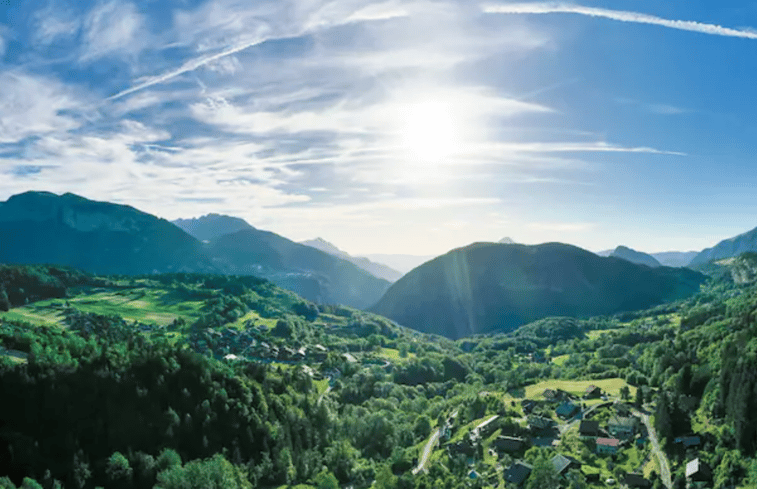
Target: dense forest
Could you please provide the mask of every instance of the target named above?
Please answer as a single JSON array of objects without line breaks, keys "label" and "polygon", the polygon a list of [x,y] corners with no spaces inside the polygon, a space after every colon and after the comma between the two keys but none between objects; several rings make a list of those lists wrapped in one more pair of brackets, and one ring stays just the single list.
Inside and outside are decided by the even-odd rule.
[{"label": "dense forest", "polygon": [[[695,457],[713,470],[707,487],[753,487],[757,482],[757,284],[722,273],[691,298],[642,311],[587,319],[549,318],[525,325],[512,333],[473,337],[454,341],[408,330],[382,317],[345,307],[315,305],[260,278],[179,274],[136,277],[97,277],[61,267],[0,267],[0,290],[7,310],[0,321],[0,488],[187,487],[354,487],[358,488],[515,487],[505,471],[519,459],[531,467],[526,487],[603,487],[620,478],[648,452],[631,446],[610,459],[594,455],[591,444],[579,439],[576,427],[566,423],[558,445],[544,448],[529,433],[528,398],[538,398],[533,413],[548,418],[555,405],[541,398],[542,385],[566,386],[573,382],[618,387],[616,406],[648,411],[670,463],[672,486],[686,487],[686,464]],[[533,446],[492,458],[494,440],[506,435],[515,439],[532,439]],[[455,450],[489,420],[492,434],[465,456]],[[558,476],[550,462],[555,453],[573,457],[584,465]],[[658,467],[644,472],[655,488],[663,485]],[[436,436],[443,439],[423,462],[425,444]],[[698,443],[687,446],[675,440],[695,436]]]}]

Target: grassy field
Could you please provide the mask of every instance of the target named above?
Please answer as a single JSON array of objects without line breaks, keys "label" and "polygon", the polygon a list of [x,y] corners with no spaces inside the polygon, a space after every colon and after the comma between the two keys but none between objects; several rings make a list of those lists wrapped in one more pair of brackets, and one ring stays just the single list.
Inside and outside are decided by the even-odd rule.
[{"label": "grassy field", "polygon": [[620,396],[620,389],[624,386],[629,386],[632,399],[635,394],[636,388],[627,384],[623,379],[617,378],[610,379],[590,380],[579,381],[561,380],[549,380],[540,382],[526,387],[523,398],[540,398],[545,389],[560,389],[579,396],[582,396],[588,386],[595,385],[599,387],[605,392],[613,396]]},{"label": "grassy field", "polygon": [[619,331],[619,329],[608,329],[604,330],[594,330],[586,332],[586,335],[588,339],[593,340],[598,338],[602,335],[608,333],[613,333]]},{"label": "grassy field", "polygon": [[562,366],[569,357],[570,355],[566,354],[565,355],[561,355],[553,357],[552,356],[551,362],[559,366]]},{"label": "grassy field", "polygon": [[135,288],[127,290],[82,290],[71,298],[45,300],[0,313],[0,319],[23,321],[41,325],[61,325],[64,318],[63,309],[65,303],[82,312],[104,315],[117,315],[131,322],[136,321],[149,324],[168,325],[179,317],[191,323],[200,316],[202,301],[187,301],[164,290],[158,289]]}]

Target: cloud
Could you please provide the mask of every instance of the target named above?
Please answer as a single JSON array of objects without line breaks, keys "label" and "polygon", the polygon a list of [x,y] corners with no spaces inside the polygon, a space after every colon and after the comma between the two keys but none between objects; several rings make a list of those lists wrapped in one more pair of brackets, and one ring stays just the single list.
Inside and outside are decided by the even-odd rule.
[{"label": "cloud", "polygon": [[750,39],[757,39],[757,31],[730,28],[717,25],[684,20],[673,20],[642,13],[582,6],[568,3],[552,2],[530,2],[528,3],[493,4],[488,4],[483,7],[483,11],[487,13],[510,14],[547,14],[562,13],[583,15],[591,17],[604,18],[618,21],[660,26],[680,30],[720,36]]},{"label": "cloud", "polygon": [[100,58],[113,55],[134,54],[140,52],[146,44],[147,33],[143,28],[144,20],[133,3],[112,0],[108,2],[102,2],[95,6],[87,16],[83,24],[84,36],[81,54],[79,58],[80,62],[91,62]]},{"label": "cloud", "polygon": [[82,23],[81,19],[68,17],[62,11],[55,9],[50,5],[49,7],[38,11],[35,16],[36,22],[36,29],[33,35],[35,42],[42,45],[47,46],[62,38],[69,38],[74,36],[79,32]]},{"label": "cloud", "polygon": [[544,231],[562,233],[579,233],[588,231],[596,227],[596,223],[584,222],[533,222],[528,224],[529,228],[539,231]]},{"label": "cloud", "polygon": [[0,106],[0,143],[14,143],[30,136],[39,135],[56,131],[66,131],[79,127],[82,122],[71,112],[81,109],[84,104],[59,82],[51,79],[18,71],[0,72]]}]

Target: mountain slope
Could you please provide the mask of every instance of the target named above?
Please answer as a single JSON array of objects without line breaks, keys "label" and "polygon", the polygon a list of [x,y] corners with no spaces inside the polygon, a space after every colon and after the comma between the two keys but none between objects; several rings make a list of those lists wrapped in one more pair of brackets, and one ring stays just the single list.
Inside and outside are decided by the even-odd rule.
[{"label": "mountain slope", "polygon": [[182,219],[178,219],[171,222],[200,241],[211,241],[224,235],[234,233],[244,229],[248,229],[253,228],[246,221],[240,218],[211,213],[198,218]]},{"label": "mountain slope", "polygon": [[343,251],[331,243],[321,238],[317,238],[312,240],[302,241],[300,244],[318,249],[333,256],[347,260],[376,277],[386,280],[390,282],[394,282],[400,278],[403,274],[386,265],[374,262],[364,257],[355,257]]},{"label": "mountain slope", "polygon": [[432,255],[417,255],[395,254],[370,254],[365,256],[372,261],[386,264],[393,269],[397,270],[403,274],[436,257]]},{"label": "mountain slope", "polygon": [[0,205],[0,263],[29,264],[49,263],[76,267],[90,272],[114,274],[140,274],[176,271],[214,271],[213,267],[198,241],[167,221],[128,206],[92,201],[70,193],[59,196],[48,192],[28,192],[11,197]]},{"label": "mountain slope", "polygon": [[711,261],[727,258],[735,257],[746,252],[757,252],[757,227],[747,232],[731,238],[723,240],[713,247],[703,250],[692,259],[689,265],[693,266],[705,264]]},{"label": "mountain slope", "polygon": [[695,251],[680,252],[676,251],[670,251],[666,252],[651,253],[650,255],[654,257],[661,265],[673,267],[686,267],[699,252]]},{"label": "mountain slope", "polygon": [[610,256],[623,259],[636,264],[645,265],[654,268],[662,266],[654,257],[646,253],[640,252],[624,246],[618,246],[611,254]]},{"label": "mountain slope", "polygon": [[280,286],[293,291],[311,301],[323,303],[339,303],[359,308],[364,308],[376,302],[389,287],[390,283],[374,276],[350,262],[311,247],[296,243],[274,233],[251,228],[222,236],[213,242],[209,248],[215,266],[225,273],[232,274],[256,275],[270,280]]},{"label": "mountain slope", "polygon": [[585,250],[569,245],[554,243],[533,246],[479,243],[457,249],[420,266],[397,281],[371,310],[417,330],[457,338],[480,333],[512,330],[525,323],[547,316],[588,316],[640,309],[693,294],[707,277],[691,270],[662,267],[653,269],[613,257],[603,258]]}]

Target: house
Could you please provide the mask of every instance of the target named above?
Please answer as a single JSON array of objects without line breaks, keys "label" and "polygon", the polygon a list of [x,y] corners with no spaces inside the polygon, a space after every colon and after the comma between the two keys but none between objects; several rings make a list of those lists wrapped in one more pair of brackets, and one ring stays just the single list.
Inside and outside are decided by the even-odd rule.
[{"label": "house", "polygon": [[557,474],[560,475],[564,475],[569,469],[581,467],[581,463],[573,457],[567,456],[560,454],[556,454],[551,460]]},{"label": "house", "polygon": [[534,400],[525,399],[521,401],[521,404],[524,414],[529,415],[537,405],[537,404]]},{"label": "house", "polygon": [[596,439],[596,454],[608,454],[612,455],[618,452],[619,444],[619,440],[615,438],[605,438],[601,437]]},{"label": "house", "polygon": [[546,430],[550,429],[555,423],[552,419],[534,415],[530,415],[528,418],[528,423],[530,428],[537,431]]},{"label": "house", "polygon": [[602,395],[602,389],[594,385],[591,385],[586,388],[583,398],[588,399],[596,399],[601,397]]},{"label": "house", "polygon": [[566,397],[566,393],[564,391],[557,389],[545,389],[542,394],[545,399],[549,401],[558,401],[562,400]]},{"label": "house", "polygon": [[710,483],[712,477],[712,473],[710,467],[699,458],[695,458],[687,463],[685,472],[687,481],[691,487],[703,486]]},{"label": "house", "polygon": [[519,437],[503,436],[499,436],[494,440],[493,444],[496,449],[500,451],[507,452],[516,452],[522,449],[524,445],[524,439]]},{"label": "house", "polygon": [[579,434],[581,438],[594,438],[600,435],[600,431],[599,422],[595,420],[582,420],[579,426]]},{"label": "house", "polygon": [[515,461],[508,469],[505,473],[504,476],[505,481],[519,486],[529,477],[533,467],[528,463],[521,461]]},{"label": "house", "polygon": [[697,446],[701,444],[701,440],[699,436],[687,436],[683,437],[678,437],[674,439],[674,443],[681,443],[686,449],[693,446]]},{"label": "house", "polygon": [[608,431],[612,436],[620,438],[629,438],[633,436],[635,432],[638,423],[638,419],[634,417],[629,417],[613,416],[608,422]]},{"label": "house", "polygon": [[624,478],[624,483],[627,487],[632,488],[651,488],[653,483],[649,480],[638,474],[631,473],[627,473]]},{"label": "house", "polygon": [[579,406],[569,401],[566,401],[559,405],[555,412],[560,418],[566,419],[574,416],[580,410]]}]

